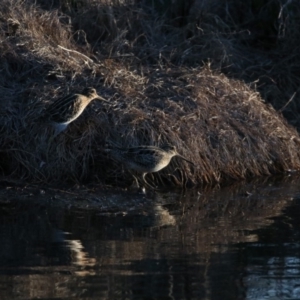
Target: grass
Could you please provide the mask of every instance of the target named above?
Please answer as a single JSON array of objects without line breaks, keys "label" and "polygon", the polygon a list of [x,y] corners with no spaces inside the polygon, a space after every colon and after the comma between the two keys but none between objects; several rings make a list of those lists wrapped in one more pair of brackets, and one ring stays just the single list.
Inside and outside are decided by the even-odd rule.
[{"label": "grass", "polygon": [[[189,186],[200,184],[214,184],[300,169],[300,164],[297,108],[298,98],[298,82],[297,69],[299,52],[295,41],[299,33],[295,19],[299,11],[293,8],[293,19],[291,6],[274,6],[272,1],[266,2],[265,6],[251,8],[250,2],[243,4],[245,22],[241,22],[234,8],[237,1],[228,1],[227,9],[216,0],[215,5],[195,3],[195,7],[185,7],[183,16],[176,5],[172,11],[167,11],[133,1],[57,1],[55,5],[47,1],[33,1],[5,0],[0,15],[1,60],[0,87],[2,97],[0,105],[0,165],[3,175],[30,181],[51,183],[90,182],[124,185],[130,184],[133,180],[128,171],[105,155],[103,149],[107,143],[123,146],[150,145],[160,146],[167,142],[177,146],[178,152],[195,163],[195,167],[175,158],[167,168],[153,175],[148,175],[147,179],[151,184]],[[77,92],[86,86],[94,86],[101,95],[109,100],[109,104],[94,101],[77,120],[70,125],[67,130],[53,140],[49,126],[41,117],[44,108],[55,99],[69,92]],[[263,16],[267,7],[281,14],[281,19],[271,18],[266,20],[272,29],[268,40],[256,26],[255,17]],[[251,37],[246,30],[251,30]]]}]

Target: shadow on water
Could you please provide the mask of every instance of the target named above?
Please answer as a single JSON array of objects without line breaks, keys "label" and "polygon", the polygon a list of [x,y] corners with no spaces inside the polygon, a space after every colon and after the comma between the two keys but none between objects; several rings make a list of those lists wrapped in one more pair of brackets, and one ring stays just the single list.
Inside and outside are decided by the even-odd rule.
[{"label": "shadow on water", "polygon": [[107,192],[88,189],[66,190],[3,189],[0,193],[0,299],[140,299],[300,299],[300,225],[299,221],[300,203],[300,177],[291,177],[280,179],[261,180],[208,191],[191,191],[184,193],[173,192],[141,194],[123,191]]}]

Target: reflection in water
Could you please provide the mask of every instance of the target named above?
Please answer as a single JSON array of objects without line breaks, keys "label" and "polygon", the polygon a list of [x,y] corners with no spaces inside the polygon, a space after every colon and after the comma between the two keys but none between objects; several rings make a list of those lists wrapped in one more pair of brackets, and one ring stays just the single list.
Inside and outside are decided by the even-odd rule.
[{"label": "reflection in water", "polygon": [[[258,264],[257,261],[261,257],[252,257],[253,263],[246,270],[248,274],[245,281],[247,285],[247,295],[249,299],[300,299],[300,259],[299,255],[300,245],[299,243],[296,244],[286,244],[284,248],[287,250],[293,250],[292,256],[288,256],[288,254],[277,256],[265,256],[265,260]],[[278,245],[274,244],[275,245],[268,245],[267,250],[276,254]],[[259,253],[261,248],[263,248],[261,244],[252,245],[254,251]]]},{"label": "reflection in water", "polygon": [[[83,205],[72,206],[69,202],[64,206],[50,199],[36,197],[32,199],[15,194],[11,202],[5,199],[9,196],[3,192],[0,202],[0,299],[47,299],[51,298],[100,299],[300,299],[300,260],[299,196],[298,178],[288,178],[282,181],[255,182],[211,191],[192,191],[188,193],[168,193],[143,195],[124,193],[101,196],[101,202],[98,195],[84,191],[80,192],[85,201]],[[70,201],[83,201],[61,193],[58,197],[70,197]]]}]

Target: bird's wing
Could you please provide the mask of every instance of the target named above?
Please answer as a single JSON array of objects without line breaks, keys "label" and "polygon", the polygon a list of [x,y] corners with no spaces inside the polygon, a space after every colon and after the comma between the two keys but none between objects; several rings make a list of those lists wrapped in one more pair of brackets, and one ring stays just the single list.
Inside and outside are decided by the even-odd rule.
[{"label": "bird's wing", "polygon": [[154,165],[156,162],[162,158],[162,154],[161,151],[157,151],[157,148],[153,146],[154,147],[146,147],[148,148],[138,147],[131,149],[132,148],[128,149],[132,151],[128,151],[127,156],[135,158],[133,159],[141,165],[143,165],[146,167],[150,165]]},{"label": "bird's wing", "polygon": [[46,109],[46,113],[49,117],[51,121],[58,122],[64,122],[66,121],[76,113],[76,110],[78,110],[80,106],[80,100],[79,100],[77,95],[73,95],[69,95],[65,97],[61,98],[57,100],[53,103]]}]

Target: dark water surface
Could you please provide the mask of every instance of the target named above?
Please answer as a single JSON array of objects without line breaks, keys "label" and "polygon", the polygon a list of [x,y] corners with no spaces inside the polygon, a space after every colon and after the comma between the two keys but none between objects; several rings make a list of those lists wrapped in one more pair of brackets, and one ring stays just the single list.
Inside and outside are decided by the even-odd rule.
[{"label": "dark water surface", "polygon": [[60,191],[38,190],[34,192],[27,188],[12,189],[3,186],[0,202],[0,299],[190,299],[300,299],[300,178],[289,177],[282,179],[263,180],[210,191],[173,192],[141,194],[123,191],[103,194],[89,190]]}]

